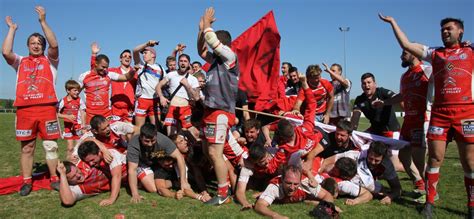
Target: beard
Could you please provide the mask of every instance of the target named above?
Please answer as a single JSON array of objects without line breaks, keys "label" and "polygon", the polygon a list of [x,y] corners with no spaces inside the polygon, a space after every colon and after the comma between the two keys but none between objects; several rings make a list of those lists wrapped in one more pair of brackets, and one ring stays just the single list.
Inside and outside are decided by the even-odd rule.
[{"label": "beard", "polygon": [[408,61],[402,61],[401,66],[404,68],[409,67],[411,63]]}]

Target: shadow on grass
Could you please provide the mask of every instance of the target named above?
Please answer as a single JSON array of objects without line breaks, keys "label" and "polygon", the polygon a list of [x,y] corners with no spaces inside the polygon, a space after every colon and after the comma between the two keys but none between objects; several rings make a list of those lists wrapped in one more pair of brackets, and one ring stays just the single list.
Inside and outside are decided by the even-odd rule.
[{"label": "shadow on grass", "polygon": [[37,173],[36,174],[40,173],[49,172],[49,171],[48,167],[46,163],[35,162],[33,165],[33,173]]},{"label": "shadow on grass", "polygon": [[[420,213],[420,217],[422,211],[424,207],[424,204],[421,204],[414,201],[414,198],[418,198],[412,194],[410,194],[414,192],[404,192],[404,194],[402,194],[402,197],[394,201],[396,203],[402,206],[409,208],[414,208]],[[435,206],[434,214],[435,213],[436,215],[436,211],[443,210],[450,214],[453,214],[460,217],[464,217],[466,216],[465,212],[443,206]],[[419,193],[418,196],[419,198]]]}]

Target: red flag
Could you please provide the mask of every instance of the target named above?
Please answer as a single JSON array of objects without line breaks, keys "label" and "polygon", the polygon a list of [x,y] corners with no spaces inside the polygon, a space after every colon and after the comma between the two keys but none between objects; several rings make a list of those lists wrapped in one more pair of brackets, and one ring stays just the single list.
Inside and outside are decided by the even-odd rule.
[{"label": "red flag", "polygon": [[258,21],[232,42],[232,50],[235,51],[238,57],[240,70],[239,83],[239,88],[247,92],[250,102],[263,101],[268,101],[277,97],[278,82],[280,62],[280,37],[272,10]]},{"label": "red flag", "polygon": [[[232,43],[232,49],[237,55],[240,69],[239,82],[239,88],[247,92],[248,96],[250,102],[262,102],[265,104],[269,101],[277,98],[280,58],[280,37],[272,11],[270,11],[258,21],[238,37]],[[210,64],[206,64],[202,69],[207,69]],[[261,103],[256,105],[264,106]]]}]

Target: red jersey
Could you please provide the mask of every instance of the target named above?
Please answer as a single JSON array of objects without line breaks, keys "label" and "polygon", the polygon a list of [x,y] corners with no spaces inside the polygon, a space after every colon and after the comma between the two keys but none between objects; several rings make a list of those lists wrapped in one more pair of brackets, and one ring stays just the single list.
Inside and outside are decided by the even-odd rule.
[{"label": "red jersey", "polygon": [[[129,81],[124,82],[120,82],[114,81],[111,83],[112,89],[112,94],[111,98],[112,106],[118,108],[127,108],[132,109],[134,108],[135,98],[135,88],[137,81],[138,76],[139,75],[135,74],[133,79]],[[125,74],[128,72],[125,72],[119,67],[115,68],[108,68],[109,72],[114,72],[118,74]]]},{"label": "red jersey", "polygon": [[288,80],[287,76],[282,75],[279,77],[278,84],[278,98],[284,98],[285,96],[285,89],[287,85]]},{"label": "red jersey", "polygon": [[427,107],[431,102],[431,96],[428,92],[429,83],[429,79],[431,75],[432,70],[430,66],[420,64],[410,68],[401,76],[400,85],[400,93],[403,99],[404,105],[405,118],[415,119],[418,121],[423,122],[427,119],[429,119],[427,115],[426,116]]},{"label": "red jersey", "polygon": [[304,190],[299,187],[298,188],[291,196],[286,196],[284,195],[283,186],[283,181],[280,176],[271,179],[268,188],[261,194],[260,198],[261,198],[266,201],[270,204],[274,201],[278,203],[284,204],[287,203],[294,203],[301,202],[308,198],[308,194]]},{"label": "red jersey", "polygon": [[62,99],[61,100],[58,105],[58,112],[62,114],[70,115],[74,115],[76,118],[75,122],[68,119],[64,119],[64,123],[82,124],[80,110],[85,110],[85,104],[79,96],[77,99],[74,99],[68,100],[67,96]]},{"label": "red jersey", "polygon": [[435,94],[434,105],[469,104],[473,104],[474,101],[473,90],[474,79],[472,75],[474,63],[473,47],[464,47],[456,46],[452,48],[425,48],[423,59],[431,63],[433,67],[433,74],[435,86]]},{"label": "red jersey", "polygon": [[95,72],[95,66],[96,56],[91,56],[91,60],[90,67],[91,65],[91,70],[81,74],[78,81],[81,85],[81,87],[85,90],[86,102],[86,109],[87,113],[97,114],[102,115],[110,115],[110,101],[109,95],[111,80],[118,80],[119,74],[114,72],[108,72],[104,75],[101,75]]},{"label": "red jersey", "polygon": [[108,114],[106,112],[110,111],[109,93],[110,87],[111,79],[116,80],[119,74],[111,72],[105,75],[99,75],[93,70],[84,73],[79,76],[79,82],[82,86],[85,91],[86,101],[86,109],[88,113],[101,114]]},{"label": "red jersey", "polygon": [[57,61],[53,63],[44,55],[36,57],[31,56],[23,57],[16,55],[15,62],[11,65],[17,72],[16,95],[14,106],[17,107],[47,104],[55,104],[58,102],[54,86],[57,72]]},{"label": "red jersey", "polygon": [[[319,143],[322,138],[322,134],[314,130],[314,119],[315,115],[316,103],[311,89],[305,89],[304,93],[307,99],[307,106],[305,111],[303,124],[299,126],[294,129],[295,139],[294,145],[285,144],[281,145],[278,145],[278,150],[275,155],[272,159],[267,166],[268,172],[269,174],[273,174],[277,170],[279,166],[288,163],[291,156],[294,152],[301,150],[308,152],[315,148]],[[269,128],[274,131],[277,126],[273,125]]]},{"label": "red jersey", "polygon": [[[330,93],[332,93],[334,89],[333,86],[330,81],[329,81],[325,79],[321,78],[316,88],[312,89],[312,92],[316,102],[316,114],[318,114],[325,113],[327,109],[327,99]],[[305,95],[302,89],[299,90],[297,100],[305,101]]]},{"label": "red jersey", "polygon": [[101,171],[95,168],[91,168],[84,162],[80,161],[77,166],[79,170],[83,173],[85,179],[83,183],[78,185],[81,190],[83,194],[90,195],[92,195],[104,192],[110,191],[110,188],[111,190],[109,178]]}]

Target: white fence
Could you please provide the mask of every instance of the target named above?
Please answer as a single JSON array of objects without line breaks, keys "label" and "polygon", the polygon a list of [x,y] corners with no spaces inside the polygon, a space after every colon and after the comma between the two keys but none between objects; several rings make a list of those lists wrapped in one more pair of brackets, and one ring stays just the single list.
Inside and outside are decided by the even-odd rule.
[{"label": "white fence", "polygon": [[0,113],[15,113],[16,111],[16,109],[0,109]]},{"label": "white fence", "polygon": [[[404,112],[395,112],[395,114],[397,118],[402,117],[404,116]],[[361,117],[365,118],[365,116],[362,112],[361,115]]]}]

